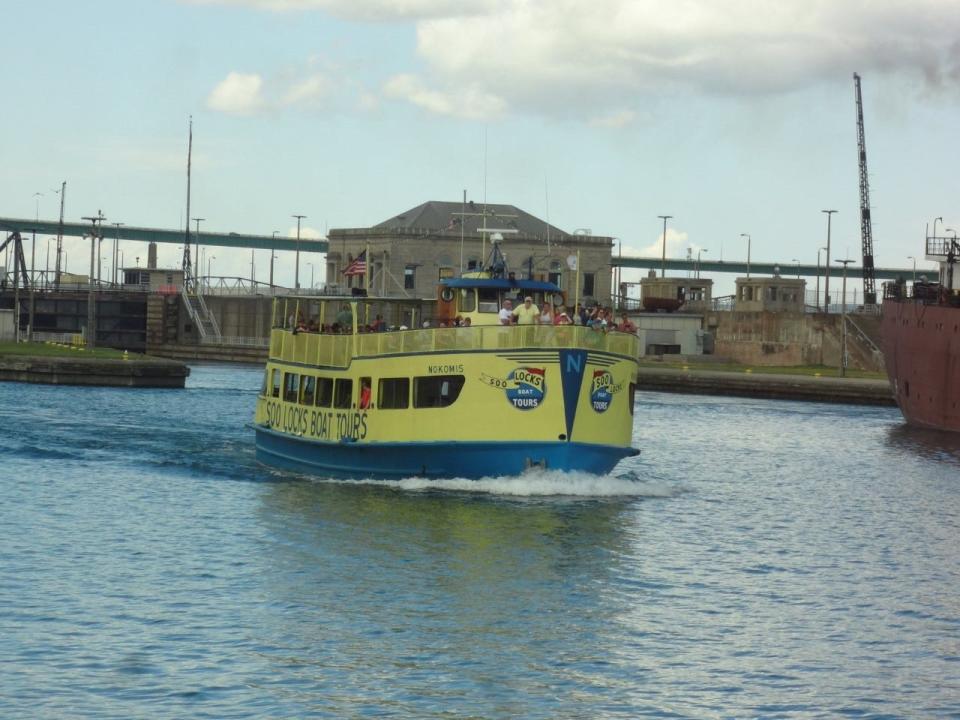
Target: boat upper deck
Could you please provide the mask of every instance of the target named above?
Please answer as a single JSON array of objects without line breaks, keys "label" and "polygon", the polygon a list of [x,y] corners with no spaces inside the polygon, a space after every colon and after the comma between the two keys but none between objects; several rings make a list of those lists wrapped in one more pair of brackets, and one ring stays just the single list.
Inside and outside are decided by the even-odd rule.
[{"label": "boat upper deck", "polygon": [[342,334],[306,332],[279,328],[272,329],[269,356],[272,361],[289,362],[324,367],[347,368],[354,359],[385,357],[410,354],[493,352],[507,350],[577,349],[611,354],[633,360],[639,357],[639,338],[634,334],[615,331],[606,332],[582,326],[512,325],[500,326],[447,327]]}]

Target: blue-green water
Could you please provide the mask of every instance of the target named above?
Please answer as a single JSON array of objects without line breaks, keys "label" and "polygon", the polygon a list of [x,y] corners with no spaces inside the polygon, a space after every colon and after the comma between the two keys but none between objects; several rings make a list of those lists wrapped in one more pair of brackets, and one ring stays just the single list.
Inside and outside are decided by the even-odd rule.
[{"label": "blue-green water", "polygon": [[377,717],[460,718],[960,717],[960,438],[905,429],[896,410],[721,398],[638,393],[635,435],[644,452],[607,478],[549,474],[514,480],[336,484],[272,471],[255,462],[248,423],[261,375],[258,369],[199,366],[182,392],[0,385],[0,718],[232,718]]}]

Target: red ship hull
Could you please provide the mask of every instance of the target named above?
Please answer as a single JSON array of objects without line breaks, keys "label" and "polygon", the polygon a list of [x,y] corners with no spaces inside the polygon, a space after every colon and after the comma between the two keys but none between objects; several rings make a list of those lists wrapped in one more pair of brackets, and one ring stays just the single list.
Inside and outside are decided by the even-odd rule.
[{"label": "red ship hull", "polygon": [[960,308],[946,305],[888,299],[883,302],[882,339],[886,369],[898,404],[907,422],[916,426],[960,432]]}]

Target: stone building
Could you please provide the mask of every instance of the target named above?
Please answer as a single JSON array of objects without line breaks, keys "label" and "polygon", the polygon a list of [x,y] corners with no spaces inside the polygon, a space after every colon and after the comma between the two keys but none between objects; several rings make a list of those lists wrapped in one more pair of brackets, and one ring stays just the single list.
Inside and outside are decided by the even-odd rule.
[{"label": "stone building", "polygon": [[735,312],[785,312],[804,313],[805,289],[806,281],[802,279],[791,279],[776,275],[772,277],[741,277],[736,279],[736,291],[734,308]]},{"label": "stone building", "polygon": [[642,305],[645,310],[652,312],[662,311],[671,312],[675,311],[686,312],[704,312],[711,308],[713,280],[709,279],[676,277],[670,276],[658,277],[655,270],[649,270],[647,277],[640,280]]},{"label": "stone building", "polygon": [[589,229],[568,233],[512,205],[429,201],[369,228],[332,229],[328,234],[326,281],[328,291],[361,292],[365,281],[364,274],[352,274],[358,266],[355,262],[369,248],[369,294],[392,297],[433,298],[438,280],[483,268],[489,260],[492,238],[499,236],[498,244],[506,259],[507,269],[519,278],[532,278],[557,283],[572,301],[576,294],[577,258],[579,252],[580,299],[587,302],[594,300],[607,304],[610,300],[612,238],[592,235]]}]

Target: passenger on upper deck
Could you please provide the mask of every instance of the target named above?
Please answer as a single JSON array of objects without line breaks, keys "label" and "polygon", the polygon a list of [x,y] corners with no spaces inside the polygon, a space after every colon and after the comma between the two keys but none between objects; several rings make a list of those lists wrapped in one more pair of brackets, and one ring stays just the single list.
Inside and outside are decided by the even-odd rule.
[{"label": "passenger on upper deck", "polygon": [[352,332],[353,320],[352,312],[349,304],[344,303],[335,318],[336,322],[340,327],[340,332],[350,333]]},{"label": "passenger on upper deck", "polygon": [[540,320],[540,311],[538,307],[533,304],[532,297],[526,296],[522,305],[518,306],[512,313],[515,318],[518,325],[526,325],[539,324]]},{"label": "passenger on upper deck", "polygon": [[508,325],[512,324],[512,312],[513,314],[512,301],[509,299],[505,299],[501,309],[499,312],[499,320],[501,325]]}]

